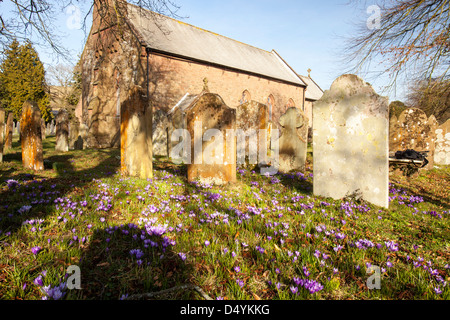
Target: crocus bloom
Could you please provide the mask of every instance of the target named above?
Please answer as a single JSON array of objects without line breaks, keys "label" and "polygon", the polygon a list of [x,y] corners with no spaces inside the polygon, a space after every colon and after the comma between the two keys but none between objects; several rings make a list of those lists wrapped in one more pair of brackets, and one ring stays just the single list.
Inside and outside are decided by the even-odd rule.
[{"label": "crocus bloom", "polygon": [[41,247],[37,246],[35,248],[34,246],[31,250],[34,255],[37,255],[41,249]]}]

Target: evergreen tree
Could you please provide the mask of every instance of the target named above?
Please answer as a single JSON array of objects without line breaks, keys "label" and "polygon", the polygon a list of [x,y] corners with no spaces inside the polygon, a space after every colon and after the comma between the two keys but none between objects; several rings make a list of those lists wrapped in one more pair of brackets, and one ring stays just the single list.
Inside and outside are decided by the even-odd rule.
[{"label": "evergreen tree", "polygon": [[45,79],[45,72],[44,67],[31,43],[28,41],[21,45],[15,39],[4,52],[4,58],[0,66],[0,82],[2,85],[1,96],[2,104],[6,110],[13,113],[16,120],[20,119],[23,103],[27,100],[34,100],[38,105],[41,111],[41,115],[46,122],[53,118],[49,104],[49,96]]}]

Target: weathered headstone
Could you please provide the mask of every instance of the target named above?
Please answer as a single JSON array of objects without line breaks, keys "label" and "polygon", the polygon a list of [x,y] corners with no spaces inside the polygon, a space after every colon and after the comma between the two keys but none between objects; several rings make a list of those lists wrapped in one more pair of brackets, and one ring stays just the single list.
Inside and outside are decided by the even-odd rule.
[{"label": "weathered headstone", "polygon": [[21,134],[22,160],[23,166],[26,168],[36,170],[44,170],[43,159],[42,137],[41,130],[41,115],[38,105],[33,101],[26,101],[23,106],[20,124]]},{"label": "weathered headstone", "polygon": [[68,112],[64,109],[61,108],[58,113],[56,117],[56,139],[55,150],[58,151],[63,152],[67,152],[69,149],[69,116]]},{"label": "weathered headstone", "polygon": [[435,164],[444,165],[450,165],[450,119],[443,124],[438,127],[435,131],[436,135],[435,146],[434,160]]},{"label": "weathered headstone", "polygon": [[320,99],[314,103],[313,112],[313,149],[314,191],[315,195],[341,199],[345,197],[359,197],[378,206],[388,207],[388,183],[389,179],[388,146],[388,99],[377,94],[370,85],[355,75],[343,75],[336,79]]},{"label": "weathered headstone", "polygon": [[203,92],[184,111],[186,115],[187,130],[190,136],[190,150],[191,160],[187,167],[187,175],[188,181],[194,181],[198,180],[202,183],[219,185],[236,181],[236,140],[235,136],[236,124],[236,110],[227,106],[219,95],[207,92]]},{"label": "weathered headstone", "polygon": [[261,146],[259,141],[261,129],[266,131],[267,147],[270,142],[270,136],[269,109],[267,105],[252,100],[236,106],[236,130],[241,130],[242,140],[238,135],[237,140],[237,160],[239,165],[244,164],[245,156],[249,154],[249,164],[253,165],[258,163],[258,146]]},{"label": "weathered headstone", "polygon": [[287,173],[293,170],[299,171],[305,169],[307,150],[308,120],[301,110],[295,107],[291,107],[280,117],[279,121],[281,128],[281,135],[279,141],[279,171],[283,173]]},{"label": "weathered headstone", "polygon": [[5,133],[4,135],[5,129],[5,111],[4,109],[0,107],[0,162],[3,162],[3,151],[4,139]]},{"label": "weathered headstone", "polygon": [[46,139],[46,127],[45,120],[41,118],[41,130],[42,140]]},{"label": "weathered headstone", "polygon": [[69,150],[82,150],[83,148],[83,140],[80,133],[80,124],[77,118],[76,118],[69,120]]},{"label": "weathered headstone", "polygon": [[394,119],[391,119],[390,126],[390,133],[389,148],[391,154],[395,154],[396,151],[403,151],[407,149],[412,149],[419,152],[428,151],[428,155],[427,159],[429,162],[425,168],[433,168],[434,162],[434,142],[436,138],[435,130],[437,129],[438,124],[434,116],[428,117],[422,110],[415,108],[408,108],[400,114],[396,123],[393,123]]},{"label": "weathered headstone", "polygon": [[189,107],[198,96],[199,95],[195,95],[185,94],[181,100],[168,112],[168,119],[169,125],[168,123],[169,151],[169,156],[171,153],[173,148],[177,145],[179,141],[172,141],[171,137],[176,130],[183,129],[187,129],[185,109]]},{"label": "weathered headstone", "polygon": [[152,111],[147,102],[142,91],[138,87],[132,88],[128,99],[121,104],[121,127],[120,131],[121,145],[121,171],[122,175],[135,176],[142,178],[153,178],[152,165]]},{"label": "weathered headstone", "polygon": [[7,119],[7,121],[5,131],[5,136],[4,151],[6,151],[11,148],[12,148],[13,127],[14,125],[13,113],[9,113]]},{"label": "weathered headstone", "polygon": [[50,124],[50,134],[53,135],[55,134],[55,122],[53,119]]},{"label": "weathered headstone", "polygon": [[163,156],[168,157],[169,153],[169,138],[168,133],[169,123],[168,116],[165,112],[161,110],[157,110],[157,111],[153,113],[153,127],[152,125],[153,133],[152,137],[153,141],[153,155],[159,156]]}]

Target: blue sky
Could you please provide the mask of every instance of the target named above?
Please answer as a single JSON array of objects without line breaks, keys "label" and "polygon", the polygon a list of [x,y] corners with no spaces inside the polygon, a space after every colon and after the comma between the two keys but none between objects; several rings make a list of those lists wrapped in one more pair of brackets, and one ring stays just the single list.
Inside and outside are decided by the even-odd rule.
[{"label": "blue sky", "polygon": [[[180,8],[177,12],[181,20],[199,27],[269,51],[275,49],[290,65],[298,74],[307,75],[307,69],[312,68],[311,76],[323,90],[328,89],[335,78],[349,70],[342,62],[342,53],[345,48],[345,38],[351,36],[356,30],[355,23],[364,23],[371,16],[366,11],[370,1],[358,7],[348,4],[349,0],[322,0],[318,1],[304,0],[210,0],[206,1],[194,0],[173,0]],[[58,31],[63,35],[62,42],[66,47],[72,51],[75,63],[84,46],[85,36],[84,31],[71,27],[76,12],[60,12],[57,16]],[[386,76],[374,79],[364,75],[363,79],[371,83],[379,94],[388,95],[391,101],[404,98],[403,88],[398,88],[397,93],[383,91],[383,86],[387,84]],[[41,59],[46,65],[61,63],[55,55],[50,53],[48,49],[37,47]],[[84,5],[73,2],[79,6],[82,19],[89,8],[90,1],[84,1]],[[2,10],[8,4],[4,2],[0,6]]]}]

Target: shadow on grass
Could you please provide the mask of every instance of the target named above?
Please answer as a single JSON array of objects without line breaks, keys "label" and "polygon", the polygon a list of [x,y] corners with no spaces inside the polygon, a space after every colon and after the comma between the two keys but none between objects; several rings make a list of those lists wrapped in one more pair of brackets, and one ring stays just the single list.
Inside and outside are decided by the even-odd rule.
[{"label": "shadow on grass", "polygon": [[[24,221],[37,218],[42,219],[54,212],[54,199],[65,197],[75,189],[82,190],[90,185],[93,179],[100,179],[114,174],[120,166],[120,150],[116,149],[70,151],[66,153],[59,153],[47,150],[44,154],[44,171],[36,171],[23,169],[21,161],[21,153],[13,149],[5,155],[4,160],[0,167],[0,186],[7,186],[0,188],[0,236],[13,234],[19,229]],[[99,163],[93,165],[92,162],[94,153],[101,156]],[[83,168],[74,166],[74,163],[84,156]],[[25,206],[31,206],[26,210],[20,210]],[[47,146],[52,146],[51,141]]]},{"label": "shadow on grass", "polygon": [[[81,274],[81,290],[71,290],[68,299],[87,299],[116,300],[125,295],[132,295],[157,292],[167,289],[189,284],[189,280],[192,273],[192,266],[177,253],[173,251],[173,247],[167,235],[149,235],[146,230],[132,224],[128,224],[117,227],[96,230],[90,241],[90,245],[83,251],[81,260],[79,265]],[[195,299],[195,293],[191,290],[175,290],[165,295],[157,295],[153,299]]]}]

